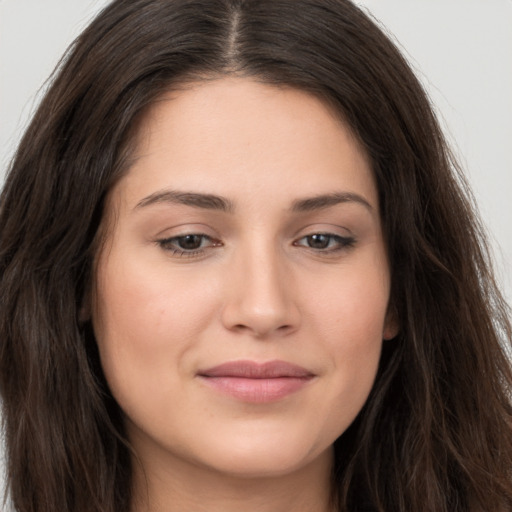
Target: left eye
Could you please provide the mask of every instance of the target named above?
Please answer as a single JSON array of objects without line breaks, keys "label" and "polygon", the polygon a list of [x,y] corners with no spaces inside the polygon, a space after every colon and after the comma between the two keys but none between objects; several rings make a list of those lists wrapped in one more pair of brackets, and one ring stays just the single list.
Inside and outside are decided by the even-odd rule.
[{"label": "left eye", "polygon": [[208,236],[203,234],[186,234],[180,236],[159,240],[158,243],[163,249],[171,251],[177,254],[189,254],[201,251],[206,248],[218,245],[218,243]]},{"label": "left eye", "polygon": [[312,249],[322,251],[331,251],[340,250],[344,248],[351,247],[355,242],[354,238],[350,237],[343,237],[338,235],[325,233],[315,233],[304,237],[295,242],[294,245],[299,246],[303,246]]}]

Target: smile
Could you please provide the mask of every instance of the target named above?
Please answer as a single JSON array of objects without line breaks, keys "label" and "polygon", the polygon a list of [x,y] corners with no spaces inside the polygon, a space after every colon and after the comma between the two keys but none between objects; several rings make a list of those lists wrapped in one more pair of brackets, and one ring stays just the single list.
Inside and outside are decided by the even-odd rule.
[{"label": "smile", "polygon": [[197,375],[208,386],[221,393],[229,395],[241,401],[252,403],[266,403],[278,401],[302,389],[315,377],[313,373],[299,366],[282,361],[272,361],[263,364],[251,361],[232,361],[204,370],[200,370]]}]

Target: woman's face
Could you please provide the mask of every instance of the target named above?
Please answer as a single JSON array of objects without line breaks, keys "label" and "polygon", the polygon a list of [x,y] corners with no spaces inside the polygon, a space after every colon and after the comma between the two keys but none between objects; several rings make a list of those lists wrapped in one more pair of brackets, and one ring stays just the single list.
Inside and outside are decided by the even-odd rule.
[{"label": "woman's face", "polygon": [[299,90],[273,87],[245,79],[223,79],[190,85],[157,101],[141,125],[134,164],[110,193],[105,222],[111,228],[105,245],[98,257],[93,309],[93,322],[104,372],[112,393],[125,415],[128,437],[146,468],[176,468],[191,465],[212,471],[245,476],[278,476],[317,464],[330,464],[332,442],[346,430],[366,401],[376,374],[383,339],[394,336],[395,326],[387,318],[390,278],[380,220],[377,191],[366,156],[348,130],[321,101]]}]

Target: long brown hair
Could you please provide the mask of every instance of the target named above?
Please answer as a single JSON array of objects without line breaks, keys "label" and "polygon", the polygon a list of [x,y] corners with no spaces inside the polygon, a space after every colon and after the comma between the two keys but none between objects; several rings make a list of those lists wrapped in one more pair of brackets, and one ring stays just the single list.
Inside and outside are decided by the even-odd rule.
[{"label": "long brown hair", "polygon": [[361,142],[370,158],[378,187],[392,275],[391,307],[401,328],[397,338],[385,342],[375,387],[357,419],[335,444],[334,495],[340,511],[419,512],[499,511],[512,507],[512,371],[506,352],[512,337],[507,308],[494,282],[486,241],[463,178],[448,149],[425,93],[399,52],[369,17],[347,0],[117,0],[104,9],[70,48],[14,157],[1,198],[0,225],[0,385],[7,452],[7,477],[12,500],[17,512],[117,512],[130,509],[132,453],[124,437],[122,416],[104,381],[91,326],[79,318],[93,275],[93,261],[101,241],[99,228],[105,195],[126,169],[138,120],[159,94],[187,80],[236,74],[275,85],[285,84],[317,95],[334,107]]}]

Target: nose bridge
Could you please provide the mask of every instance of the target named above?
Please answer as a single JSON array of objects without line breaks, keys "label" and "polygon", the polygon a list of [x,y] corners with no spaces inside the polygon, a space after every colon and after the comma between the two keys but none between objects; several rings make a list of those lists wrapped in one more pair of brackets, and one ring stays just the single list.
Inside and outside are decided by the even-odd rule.
[{"label": "nose bridge", "polygon": [[298,324],[298,311],[291,288],[291,277],[285,256],[279,250],[275,243],[262,237],[255,237],[250,241],[241,245],[236,252],[232,262],[231,291],[224,312],[224,322],[229,329],[248,331],[258,336],[264,336],[274,332],[288,332],[295,329]]}]

